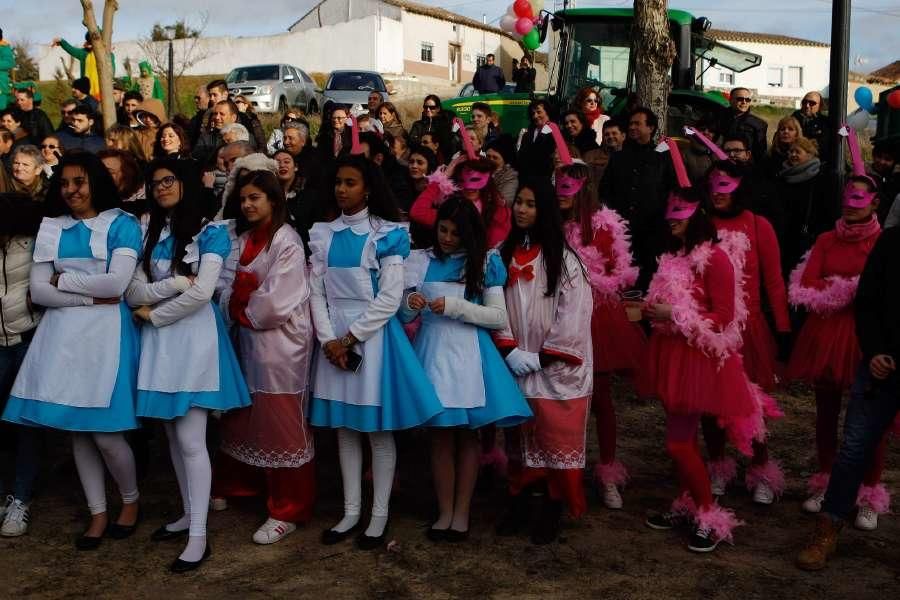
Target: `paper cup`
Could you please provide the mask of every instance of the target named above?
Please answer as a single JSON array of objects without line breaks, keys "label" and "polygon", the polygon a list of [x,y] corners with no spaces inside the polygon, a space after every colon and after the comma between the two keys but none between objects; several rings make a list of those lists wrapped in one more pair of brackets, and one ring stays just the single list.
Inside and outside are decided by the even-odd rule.
[{"label": "paper cup", "polygon": [[643,306],[644,306],[642,294],[641,290],[629,290],[621,294],[621,298],[624,306],[627,318],[630,322],[640,322],[643,318]]}]

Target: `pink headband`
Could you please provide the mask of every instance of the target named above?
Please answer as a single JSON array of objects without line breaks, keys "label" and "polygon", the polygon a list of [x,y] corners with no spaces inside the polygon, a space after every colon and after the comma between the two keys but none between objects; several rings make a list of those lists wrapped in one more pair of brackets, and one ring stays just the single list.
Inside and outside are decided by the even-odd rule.
[{"label": "pink headband", "polygon": [[702,142],[718,160],[728,160],[728,156],[725,152],[698,130],[694,128],[685,126],[683,131],[688,135],[692,135]]},{"label": "pink headband", "polygon": [[[866,173],[857,136],[856,131],[844,124],[840,129],[838,133],[846,138],[851,160],[853,177],[866,178],[873,188],[877,189],[877,184]],[[854,188],[850,181],[844,188],[842,199],[843,206],[854,208],[864,208],[870,205],[875,199],[877,192],[871,192]]]},{"label": "pink headband", "polygon": [[542,132],[551,134],[555,142],[560,161],[564,165],[570,165],[574,163],[570,153],[567,145],[557,125],[553,122],[549,122],[542,128]]},{"label": "pink headband", "polygon": [[469,167],[463,167],[461,175],[461,186],[463,190],[481,190],[487,185],[491,177],[491,173],[476,170]]},{"label": "pink headband", "polygon": [[687,173],[681,154],[676,141],[667,137],[663,139],[663,143],[668,148],[670,156],[676,176],[679,187],[684,188],[693,187]]},{"label": "pink headband", "polygon": [[731,193],[738,188],[741,182],[741,177],[733,177],[724,172],[715,169],[710,175],[707,182],[709,194],[713,194],[720,193],[724,194]]},{"label": "pink headband", "polygon": [[470,140],[464,123],[459,117],[454,117],[453,121],[454,127],[459,133],[465,152],[469,160],[476,160],[478,157]]},{"label": "pink headband", "polygon": [[555,182],[557,196],[564,197],[571,197],[576,195],[582,188],[586,182],[586,178],[578,178],[565,174],[558,173],[556,177]]},{"label": "pink headband", "polygon": [[691,202],[680,195],[676,190],[669,194],[667,206],[667,211],[665,217],[668,220],[682,220],[690,218],[696,211],[699,206],[699,202]]},{"label": "pink headband", "polygon": [[365,154],[360,144],[358,122],[356,116],[351,114],[350,118],[351,124],[351,147],[350,154],[355,155]]}]

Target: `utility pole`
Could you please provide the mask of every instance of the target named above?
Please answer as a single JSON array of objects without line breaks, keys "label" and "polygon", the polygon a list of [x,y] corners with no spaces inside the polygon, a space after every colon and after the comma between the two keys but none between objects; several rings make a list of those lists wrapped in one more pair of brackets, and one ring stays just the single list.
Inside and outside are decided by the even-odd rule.
[{"label": "utility pole", "polygon": [[[850,25],[851,4],[850,0],[832,0],[831,44],[830,59],[829,104],[828,114],[832,132],[836,133],[846,118],[847,110]],[[833,189],[840,190],[843,186],[845,166],[843,142],[835,141],[831,145],[831,156],[825,158],[831,165],[832,173]]]}]

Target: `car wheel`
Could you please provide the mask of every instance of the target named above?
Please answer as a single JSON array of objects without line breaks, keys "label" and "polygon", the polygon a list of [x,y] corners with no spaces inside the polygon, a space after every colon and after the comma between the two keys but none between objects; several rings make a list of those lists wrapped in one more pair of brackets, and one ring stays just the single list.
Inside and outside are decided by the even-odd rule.
[{"label": "car wheel", "polygon": [[288,108],[286,99],[283,96],[279,98],[278,105],[278,113],[282,115],[286,114]]}]

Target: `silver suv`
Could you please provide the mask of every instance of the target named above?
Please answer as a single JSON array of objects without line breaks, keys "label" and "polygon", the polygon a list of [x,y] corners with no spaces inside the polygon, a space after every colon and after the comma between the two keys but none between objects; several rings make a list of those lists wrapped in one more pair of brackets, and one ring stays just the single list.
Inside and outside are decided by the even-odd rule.
[{"label": "silver suv", "polygon": [[314,80],[305,72],[293,66],[284,64],[260,65],[244,66],[233,69],[226,78],[230,96],[244,95],[258,112],[271,113],[277,112],[284,114],[290,105],[296,105],[304,108],[310,114],[317,112],[319,108]]}]

